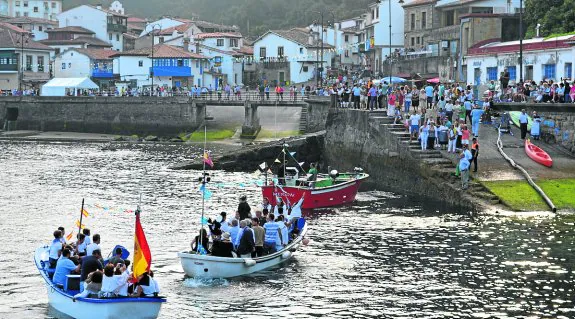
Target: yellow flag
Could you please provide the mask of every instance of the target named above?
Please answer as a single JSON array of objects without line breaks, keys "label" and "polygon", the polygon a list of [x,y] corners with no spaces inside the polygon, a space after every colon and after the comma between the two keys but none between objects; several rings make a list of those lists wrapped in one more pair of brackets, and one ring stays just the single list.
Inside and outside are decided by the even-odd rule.
[{"label": "yellow flag", "polygon": [[82,213],[84,217],[89,217],[89,213],[84,209],[82,209]]},{"label": "yellow flag", "polygon": [[78,219],[75,224],[76,224],[76,227],[81,227],[79,228],[83,229],[85,228],[85,224],[80,224],[80,222]]}]

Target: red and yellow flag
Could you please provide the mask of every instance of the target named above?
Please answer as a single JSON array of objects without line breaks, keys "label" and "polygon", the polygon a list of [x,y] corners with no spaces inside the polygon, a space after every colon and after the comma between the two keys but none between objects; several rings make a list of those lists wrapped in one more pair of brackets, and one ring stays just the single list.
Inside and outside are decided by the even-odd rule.
[{"label": "red and yellow flag", "polygon": [[134,256],[133,261],[133,276],[135,280],[142,274],[150,270],[152,259],[151,254],[140,220],[140,214],[138,210],[136,213],[135,236]]},{"label": "red and yellow flag", "polygon": [[89,217],[89,213],[84,209],[82,209],[82,213],[84,217]]},{"label": "red and yellow flag", "polygon": [[71,240],[73,236],[73,232],[71,232],[66,236],[66,240],[69,241]]},{"label": "red and yellow flag", "polygon": [[85,224],[80,224],[80,222],[78,219],[75,224],[77,228],[78,227],[82,229],[86,228],[85,227]]}]

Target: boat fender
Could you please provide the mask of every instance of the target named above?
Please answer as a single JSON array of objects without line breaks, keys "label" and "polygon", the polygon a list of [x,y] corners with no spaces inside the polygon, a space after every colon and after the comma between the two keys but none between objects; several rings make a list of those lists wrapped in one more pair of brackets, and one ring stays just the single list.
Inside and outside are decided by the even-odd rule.
[{"label": "boat fender", "polygon": [[252,259],[246,259],[248,258],[244,259],[244,262],[246,266],[251,267],[256,265],[256,261]]},{"label": "boat fender", "polygon": [[289,251],[284,251],[286,252],[282,253],[282,259],[287,259],[291,257],[292,253]]},{"label": "boat fender", "polygon": [[302,242],[306,247],[310,242],[310,240],[308,238],[304,238],[302,241]]}]

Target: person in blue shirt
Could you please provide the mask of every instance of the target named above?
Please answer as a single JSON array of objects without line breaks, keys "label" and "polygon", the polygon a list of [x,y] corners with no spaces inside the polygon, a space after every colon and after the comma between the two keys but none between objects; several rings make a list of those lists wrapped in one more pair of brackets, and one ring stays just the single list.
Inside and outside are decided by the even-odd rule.
[{"label": "person in blue shirt", "polygon": [[462,190],[466,190],[468,188],[469,178],[469,173],[470,163],[465,154],[461,152],[459,164],[459,169],[461,177],[462,185]]},{"label": "person in blue shirt", "polygon": [[359,109],[360,107],[361,88],[356,84],[352,91],[353,93],[354,109]]},{"label": "person in blue shirt", "polygon": [[429,83],[425,88],[426,97],[427,101],[427,108],[429,109],[433,107],[433,94],[434,88]]},{"label": "person in blue shirt", "polygon": [[264,245],[263,247],[265,255],[273,253],[277,251],[276,246],[276,241],[279,236],[280,243],[283,241],[282,234],[279,230],[280,226],[277,222],[275,222],[275,215],[271,213],[267,215],[267,220],[263,227],[265,230]]},{"label": "person in blue shirt", "polygon": [[80,269],[80,265],[76,266],[73,261],[69,259],[71,253],[69,249],[63,249],[61,258],[57,262],[55,272],[53,278],[53,282],[54,284],[63,286],[66,280],[67,276],[72,273],[79,273]]},{"label": "person in blue shirt", "polygon": [[484,110],[478,107],[480,106],[476,105],[474,109],[471,111],[472,125],[472,132],[475,138],[479,136],[479,126],[481,118],[481,117],[484,113]]}]

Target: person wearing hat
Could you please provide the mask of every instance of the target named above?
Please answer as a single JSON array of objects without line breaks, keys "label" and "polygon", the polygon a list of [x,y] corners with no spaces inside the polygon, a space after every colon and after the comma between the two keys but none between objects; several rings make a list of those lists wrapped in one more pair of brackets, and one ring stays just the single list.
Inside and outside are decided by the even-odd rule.
[{"label": "person wearing hat", "polygon": [[232,253],[233,249],[233,245],[230,240],[231,235],[227,232],[224,232],[221,237],[221,239],[214,240],[212,246],[212,256],[221,257],[230,257],[230,258],[234,257]]},{"label": "person wearing hat", "polygon": [[237,210],[239,214],[240,220],[244,220],[250,218],[251,212],[251,208],[249,204],[247,202],[247,197],[243,194],[239,199],[239,204]]},{"label": "person wearing hat", "polygon": [[523,139],[523,141],[526,137],[528,125],[528,116],[526,113],[525,109],[522,109],[519,118],[520,127],[521,131],[521,139]]}]

